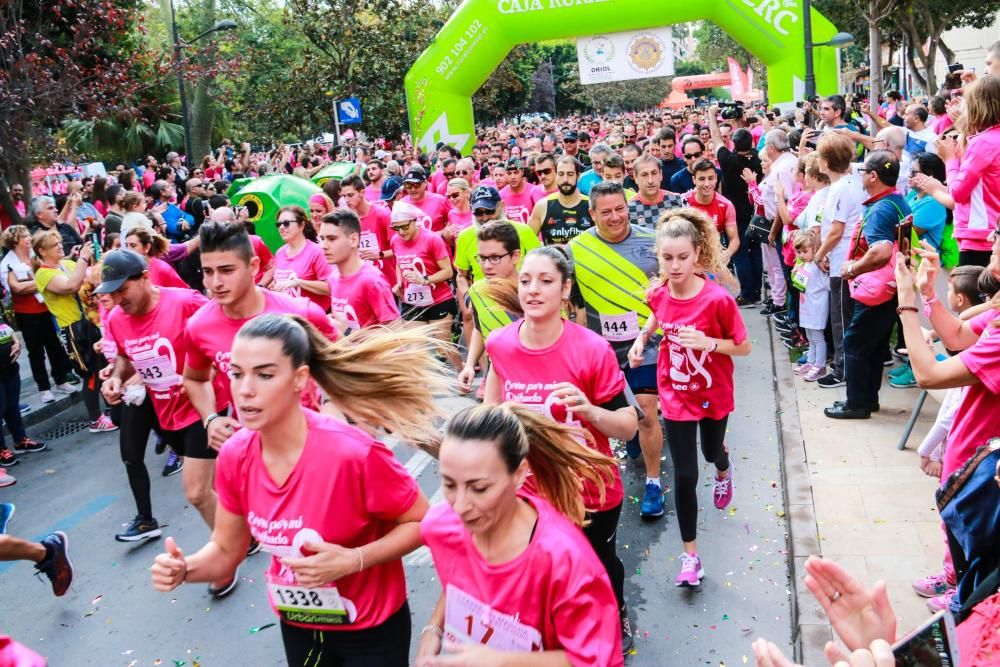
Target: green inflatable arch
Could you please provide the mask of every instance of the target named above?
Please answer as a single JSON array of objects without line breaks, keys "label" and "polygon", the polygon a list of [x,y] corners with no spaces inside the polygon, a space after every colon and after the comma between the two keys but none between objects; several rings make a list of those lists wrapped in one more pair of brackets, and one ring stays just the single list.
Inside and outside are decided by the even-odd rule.
[{"label": "green inflatable arch", "polygon": [[[805,65],[802,9],[798,0],[614,0],[465,0],[408,72],[405,82],[411,134],[424,151],[431,151],[440,140],[469,154],[476,136],[471,97],[516,44],[649,28],[699,20],[712,20],[768,67],[768,96],[772,105],[792,102],[803,98]],[[838,66],[835,48],[816,48],[813,53],[818,94],[834,94],[838,88]],[[814,9],[811,14],[814,43],[828,41],[836,32],[834,25]]]}]

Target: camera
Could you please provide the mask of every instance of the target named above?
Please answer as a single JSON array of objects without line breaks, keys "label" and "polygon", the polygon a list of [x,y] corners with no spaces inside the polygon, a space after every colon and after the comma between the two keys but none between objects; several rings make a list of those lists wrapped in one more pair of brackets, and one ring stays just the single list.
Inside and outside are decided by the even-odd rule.
[{"label": "camera", "polygon": [[721,118],[724,120],[735,120],[742,119],[744,115],[744,108],[742,102],[737,101],[733,103],[725,102],[717,104],[721,110]]}]

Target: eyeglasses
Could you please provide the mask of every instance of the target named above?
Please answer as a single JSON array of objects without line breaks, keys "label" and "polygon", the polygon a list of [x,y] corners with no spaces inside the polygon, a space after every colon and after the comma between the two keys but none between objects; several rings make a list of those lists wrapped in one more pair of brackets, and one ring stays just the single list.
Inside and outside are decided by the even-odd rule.
[{"label": "eyeglasses", "polygon": [[491,216],[495,214],[496,209],[476,209],[473,213],[475,217]]},{"label": "eyeglasses", "polygon": [[404,230],[408,228],[412,225],[414,221],[408,221],[399,224],[391,225],[391,229],[398,231]]},{"label": "eyeglasses", "polygon": [[552,174],[555,170],[552,168],[543,168],[534,170],[537,176],[546,176]]},{"label": "eyeglasses", "polygon": [[500,255],[492,255],[486,256],[478,255],[477,254],[475,258],[478,263],[482,264],[487,263],[493,265],[498,265],[504,257],[511,255],[511,253],[505,253]]},{"label": "eyeglasses", "polygon": [[704,153],[700,151],[700,152],[689,154],[684,153],[684,158],[687,159],[695,159],[701,157]]},{"label": "eyeglasses", "polygon": [[277,220],[276,225],[280,228],[286,228],[293,224],[297,223],[297,220]]},{"label": "eyeglasses", "polygon": [[447,198],[452,199],[457,199],[461,196],[462,192],[458,191],[459,192],[455,192],[447,194]]}]

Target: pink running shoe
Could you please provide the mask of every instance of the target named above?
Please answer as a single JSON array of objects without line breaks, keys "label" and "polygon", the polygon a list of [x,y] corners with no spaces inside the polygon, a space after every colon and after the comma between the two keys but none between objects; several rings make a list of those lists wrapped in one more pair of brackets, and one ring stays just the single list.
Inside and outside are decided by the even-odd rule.
[{"label": "pink running shoe", "polygon": [[675,586],[682,587],[695,587],[700,586],[701,580],[704,576],[704,570],[698,554],[691,554],[683,553],[680,557],[681,563],[681,571],[675,579]]},{"label": "pink running shoe", "polygon": [[912,584],[913,590],[919,595],[926,598],[931,598],[954,592],[956,584],[948,581],[947,577],[942,573],[940,573],[915,580]]},{"label": "pink running shoe", "polygon": [[804,375],[814,366],[808,363],[803,363],[805,364],[797,365],[792,369],[793,374],[800,375]]},{"label": "pink running shoe", "polygon": [[97,420],[91,423],[88,429],[90,433],[97,433],[118,431],[119,427],[115,425],[107,415],[102,415]]},{"label": "pink running shoe", "polygon": [[803,379],[807,382],[815,382],[827,372],[825,366],[813,365],[807,372],[802,375]]},{"label": "pink running shoe", "polygon": [[953,590],[938,596],[927,599],[927,606],[932,612],[936,613],[936,612],[949,609],[953,598],[955,594],[955,590]]},{"label": "pink running shoe", "polygon": [[728,475],[725,479],[721,479],[716,476],[714,480],[713,498],[715,507],[719,510],[725,510],[731,502],[734,488],[733,479],[734,469],[732,456],[729,456],[729,464]]}]

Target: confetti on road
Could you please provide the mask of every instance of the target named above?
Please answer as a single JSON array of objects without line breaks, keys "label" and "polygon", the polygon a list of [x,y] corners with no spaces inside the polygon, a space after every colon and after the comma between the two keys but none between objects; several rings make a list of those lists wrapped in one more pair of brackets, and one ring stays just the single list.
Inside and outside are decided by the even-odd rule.
[{"label": "confetti on road", "polygon": [[277,624],[272,622],[261,626],[257,627],[250,628],[249,633],[252,635],[260,632],[264,630],[275,626]]}]

